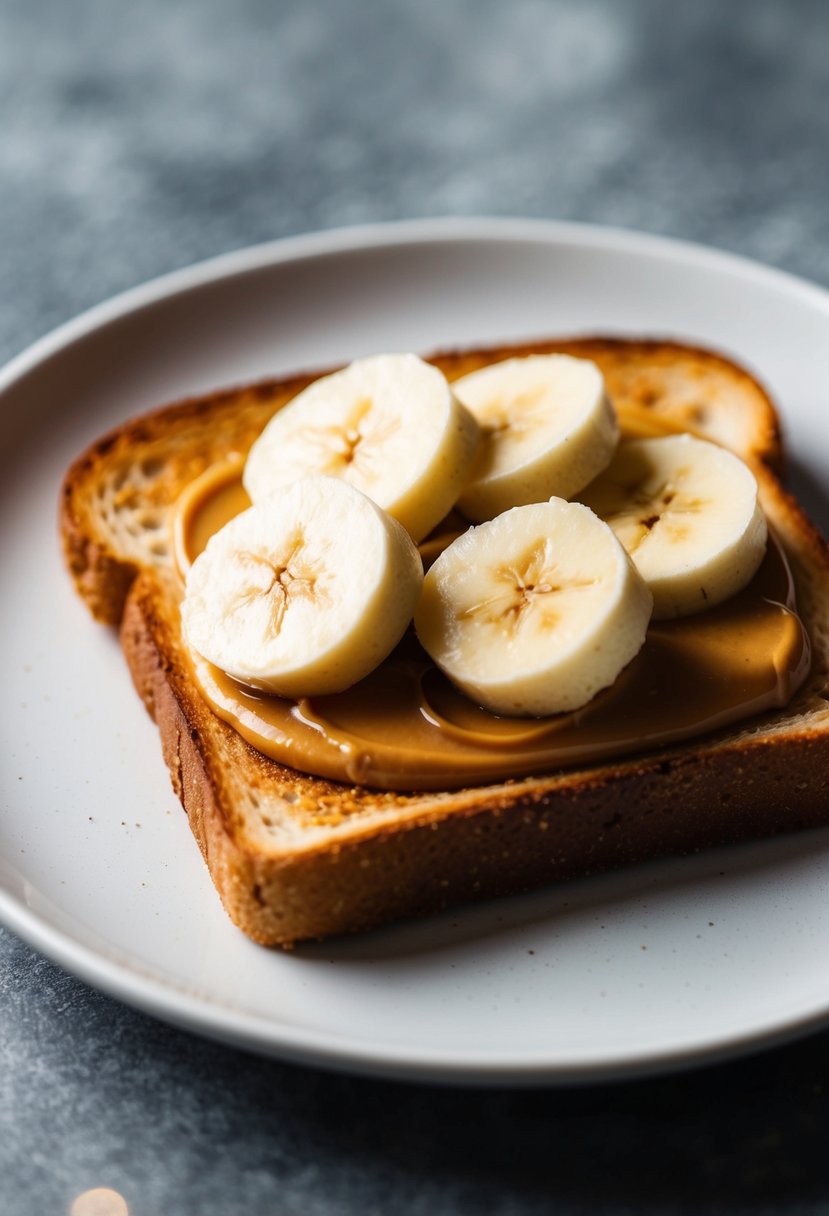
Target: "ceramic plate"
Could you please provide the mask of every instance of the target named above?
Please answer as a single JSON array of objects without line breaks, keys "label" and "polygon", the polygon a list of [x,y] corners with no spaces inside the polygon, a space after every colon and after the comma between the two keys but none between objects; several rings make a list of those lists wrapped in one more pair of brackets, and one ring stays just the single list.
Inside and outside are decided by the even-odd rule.
[{"label": "ceramic plate", "polygon": [[286,955],[254,946],[226,920],[168,780],[155,731],[133,691],[113,633],[92,623],[61,567],[54,519],[63,467],[88,441],[128,416],[187,394],[384,350],[418,350],[554,335],[600,333],[673,336],[723,349],[755,370],[779,401],[800,494],[824,527],[829,521],[829,296],[817,288],[730,256],[629,233],[537,222],[481,220],[423,222],[335,232],[257,247],[166,277],[97,308],[40,342],[6,368],[0,380],[2,647],[2,802],[0,806],[0,914],[13,931],[90,983],[171,1023],[263,1053],[360,1072],[474,1083],[545,1083],[646,1073],[747,1050],[829,1021],[829,833],[813,833],[581,881]]}]

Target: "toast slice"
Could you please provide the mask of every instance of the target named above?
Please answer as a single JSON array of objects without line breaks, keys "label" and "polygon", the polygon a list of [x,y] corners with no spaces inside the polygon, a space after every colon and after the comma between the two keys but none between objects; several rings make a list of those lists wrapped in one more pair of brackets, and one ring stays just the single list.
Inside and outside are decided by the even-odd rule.
[{"label": "toast slice", "polygon": [[172,405],[123,426],[93,445],[68,470],[62,491],[61,528],[67,566],[94,617],[118,626],[136,688],[160,730],[164,758],[223,903],[234,922],[258,943],[287,946],[302,939],[354,931],[472,899],[513,892],[561,878],[829,822],[829,548],[778,479],[783,457],[777,414],[765,392],[748,373],[720,355],[674,343],[595,338],[440,354],[431,360],[452,379],[486,364],[524,353],[564,352],[599,363],[625,430],[690,430],[730,447],[754,468],[764,507],[793,567],[801,616],[812,639],[811,675],[787,707],[678,747],[664,748],[630,759],[443,793],[396,793],[346,786],[298,773],[261,755],[208,708],[191,676],[181,637],[178,587],[170,556],[169,516],[178,493],[205,468],[234,450],[244,454],[274,412],[321,372],[258,384]]}]

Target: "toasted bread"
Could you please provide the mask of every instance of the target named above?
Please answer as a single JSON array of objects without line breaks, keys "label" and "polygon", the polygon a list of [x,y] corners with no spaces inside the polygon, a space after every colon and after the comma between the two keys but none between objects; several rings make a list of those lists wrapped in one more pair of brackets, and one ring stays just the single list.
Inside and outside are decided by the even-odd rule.
[{"label": "toasted bread", "polygon": [[316,376],[296,376],[171,405],[124,426],[94,444],[66,473],[60,523],[66,561],[80,593],[97,619],[120,626],[121,640],[137,690],[159,726],[165,760],[220,896],[233,921],[259,943],[288,946],[297,940],[353,931],[471,899],[514,892],[563,877],[829,822],[829,549],[778,478],[784,456],[776,413],[766,393],[749,374],[718,354],[666,342],[585,339],[436,355],[432,360],[451,379],[499,359],[527,353],[560,351],[597,361],[624,425],[696,431],[730,447],[757,473],[764,509],[789,558],[797,585],[799,611],[813,642],[812,673],[787,707],[677,747],[665,748],[630,759],[449,792],[395,793],[341,785],[293,771],[261,755],[209,709],[192,678],[181,638],[178,587],[170,555],[169,516],[178,493],[205,468],[231,451],[245,453],[270,416]]}]

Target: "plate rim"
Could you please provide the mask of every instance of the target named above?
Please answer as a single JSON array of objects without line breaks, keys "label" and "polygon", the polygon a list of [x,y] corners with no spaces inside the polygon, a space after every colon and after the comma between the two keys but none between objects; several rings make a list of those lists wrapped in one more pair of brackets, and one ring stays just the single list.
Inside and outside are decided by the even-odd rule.
[{"label": "plate rim", "polygon": [[[668,1045],[655,1050],[592,1052],[589,1058],[571,1059],[551,1052],[523,1060],[515,1056],[486,1057],[482,1052],[367,1043],[307,1027],[298,1028],[244,1011],[231,1009],[178,989],[168,978],[143,972],[126,961],[105,955],[49,921],[7,888],[0,887],[0,920],[30,946],[94,988],[167,1023],[246,1050],[295,1063],[320,1066],[337,1071],[402,1080],[471,1085],[565,1085],[643,1077],[725,1059],[796,1038],[829,1022],[829,991],[820,1004],[789,1015],[770,1016],[764,1024],[719,1035],[711,1033],[680,1046]],[[829,316],[829,290],[789,272],[762,264],[741,255],[689,241],[627,229],[563,221],[519,217],[453,216],[354,225],[290,236],[230,251],[163,274],[108,298],[48,332],[0,368],[0,409],[6,393],[34,368],[110,322],[163,300],[248,272],[310,258],[326,258],[337,253],[441,242],[539,242],[546,245],[591,246],[711,268],[760,282],[803,299]]]},{"label": "plate rim", "polygon": [[228,251],[150,278],[100,301],[41,336],[0,367],[0,395],[36,365],[100,327],[159,300],[181,294],[214,281],[277,264],[353,250],[438,241],[500,240],[516,242],[531,240],[575,246],[586,242],[649,256],[659,256],[741,274],[805,297],[823,310],[829,310],[829,290],[801,276],[736,253],[689,240],[627,228],[540,218],[478,215],[466,217],[447,216],[350,225],[282,237]]}]

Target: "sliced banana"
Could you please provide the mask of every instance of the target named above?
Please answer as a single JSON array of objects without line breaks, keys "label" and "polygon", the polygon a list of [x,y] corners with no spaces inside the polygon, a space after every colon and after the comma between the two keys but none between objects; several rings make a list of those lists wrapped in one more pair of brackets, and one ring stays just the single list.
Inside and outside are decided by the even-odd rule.
[{"label": "sliced banana", "polygon": [[244,487],[254,502],[263,501],[279,488],[312,472],[340,478],[356,487],[393,515],[418,542],[449,512],[464,485],[480,441],[479,428],[469,413],[460,406],[441,372],[412,354],[379,355],[355,361],[343,370],[315,381],[274,416],[252,447],[243,476]]},{"label": "sliced banana", "polygon": [[422,565],[417,549],[405,529],[360,492],[338,479],[318,476],[297,481],[266,502],[247,509],[215,533],[188,572],[182,612],[185,640],[197,653],[241,683],[286,697],[321,695],[349,688],[376,667],[400,640],[412,617],[422,586]]},{"label": "sliced banana", "polygon": [[514,506],[546,501],[552,496],[572,498],[608,464],[618,443],[619,431],[616,416],[606,394],[602,375],[595,363],[562,355],[540,355],[510,359],[484,368],[453,382],[452,389],[466,408],[475,416],[483,432],[483,440],[469,480],[459,500],[460,509],[472,520],[487,520]]},{"label": "sliced banana", "polygon": [[419,639],[434,661],[462,691],[493,713],[507,715],[545,715],[576,709],[612,682],[643,645],[651,610],[651,594],[610,529],[584,506],[554,498],[548,502],[514,508],[464,534],[447,548],[428,572],[414,621]]},{"label": "sliced banana", "polygon": [[653,592],[655,620],[697,613],[732,596],[750,581],[765,556],[767,525],[758,500],[757,482],[749,468],[734,455],[713,443],[686,434],[622,443],[611,465],[579,497],[613,528]]}]

